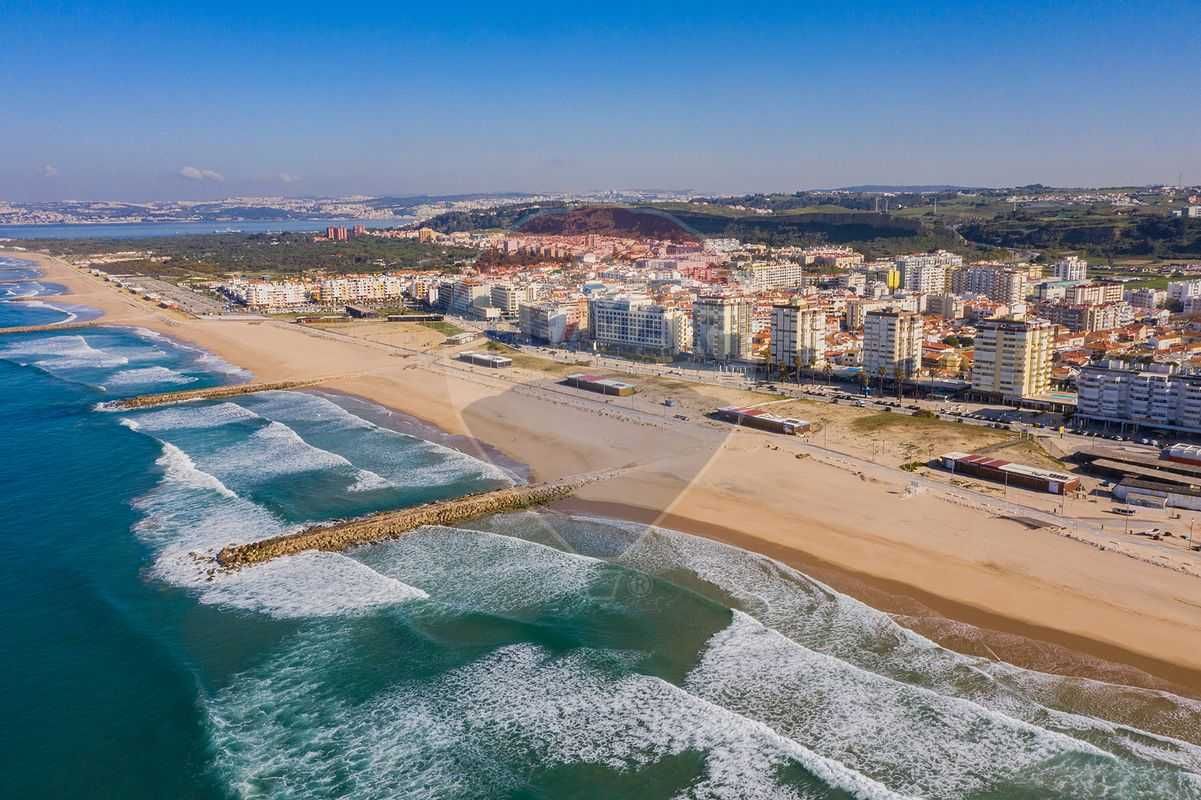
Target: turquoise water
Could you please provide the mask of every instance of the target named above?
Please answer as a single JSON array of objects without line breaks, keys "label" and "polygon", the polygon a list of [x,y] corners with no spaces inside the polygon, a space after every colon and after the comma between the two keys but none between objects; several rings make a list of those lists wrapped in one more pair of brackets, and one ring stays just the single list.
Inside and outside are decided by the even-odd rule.
[{"label": "turquoise water", "polygon": [[105,411],[101,404],[122,395],[235,381],[248,377],[216,358],[144,330],[99,328],[0,338],[0,424],[5,432],[0,468],[6,512],[0,525],[0,687],[0,797],[543,798],[686,797],[1201,798],[1201,704],[1168,694],[1048,675],[952,653],[897,625],[887,616],[767,558],[684,534],[616,521],[538,512],[501,515],[464,528],[431,528],[347,554],[306,554],[230,574],[212,573],[205,555],[222,546],[326,520],[509,484],[515,471],[463,455],[371,404],[325,393],[282,392],[130,412]]}]

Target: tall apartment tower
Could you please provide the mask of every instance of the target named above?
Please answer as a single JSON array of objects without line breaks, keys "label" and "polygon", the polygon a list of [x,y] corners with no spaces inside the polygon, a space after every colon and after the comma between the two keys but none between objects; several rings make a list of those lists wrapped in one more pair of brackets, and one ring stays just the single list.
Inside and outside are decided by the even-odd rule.
[{"label": "tall apartment tower", "polygon": [[1028,272],[996,265],[973,265],[956,271],[952,276],[951,287],[954,294],[983,294],[997,302],[1012,304],[1024,301],[1029,291],[1029,281]]},{"label": "tall apartment tower", "polygon": [[694,357],[723,361],[749,359],[751,351],[753,305],[749,299],[742,297],[700,297],[693,303],[692,314],[693,351]]},{"label": "tall apartment tower", "polygon": [[907,378],[915,376],[918,372],[921,364],[923,331],[922,315],[914,312],[890,310],[868,312],[865,316],[863,348],[864,369],[869,380],[881,376],[891,379],[896,377]]},{"label": "tall apartment tower", "polygon": [[1052,268],[1052,273],[1058,280],[1073,281],[1081,281],[1086,280],[1087,269],[1088,263],[1075,256],[1067,256],[1055,262]]},{"label": "tall apartment tower", "polygon": [[807,306],[789,305],[777,305],[773,307],[769,364],[777,369],[811,368],[823,365],[825,361],[826,313],[821,309]]},{"label": "tall apartment tower", "polygon": [[1051,386],[1053,326],[1047,320],[1033,319],[1024,321],[1002,320],[989,320],[981,322],[978,327],[971,380],[974,391],[1004,400],[1015,400],[1049,393]]}]

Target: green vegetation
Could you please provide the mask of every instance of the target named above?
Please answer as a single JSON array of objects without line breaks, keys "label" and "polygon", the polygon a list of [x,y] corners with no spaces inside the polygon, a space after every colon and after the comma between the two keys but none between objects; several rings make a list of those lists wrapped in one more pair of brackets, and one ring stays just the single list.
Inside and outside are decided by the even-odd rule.
[{"label": "green vegetation", "polygon": [[464,332],[462,328],[444,321],[423,321],[418,324],[436,331],[448,337],[456,335]]},{"label": "green vegetation", "polygon": [[151,252],[155,258],[125,261],[103,266],[108,272],[134,273],[174,279],[193,277],[212,278],[232,273],[269,277],[294,275],[314,271],[337,273],[373,272],[394,269],[452,270],[462,263],[474,261],[478,251],[473,249],[418,242],[411,239],[389,239],[372,236],[358,237],[345,242],[314,241],[311,234],[283,233],[279,234],[214,234],[124,239],[30,240],[22,244],[33,249],[45,249],[58,255],[78,255],[132,251]]},{"label": "green vegetation", "polygon": [[897,413],[880,412],[857,418],[850,423],[850,428],[857,433],[869,434],[887,430],[924,430],[931,431],[944,430],[958,436],[964,433],[964,426],[941,420],[931,412],[919,413],[912,415]]},{"label": "green vegetation", "polygon": [[1201,220],[1173,217],[1167,206],[1145,206],[1132,209],[1097,206],[1066,206],[1024,207],[993,218],[965,224],[958,230],[969,240],[991,246],[1010,248],[1034,248],[1053,251],[1072,251],[1097,259],[1115,260],[1125,257],[1150,257],[1156,259],[1181,259],[1201,257]]},{"label": "green vegetation", "polygon": [[[942,248],[980,258],[991,251],[968,244],[956,232],[936,221],[873,212],[871,199],[864,200],[843,194],[834,198],[817,198],[823,202],[779,202],[756,205],[756,197],[748,199],[744,208],[735,208],[728,202],[696,203],[661,203],[638,206],[599,205],[545,208],[533,205],[506,206],[490,210],[444,214],[427,221],[427,226],[443,232],[518,229],[534,233],[596,233],[604,235],[644,235],[658,238],[733,237],[747,242],[777,246],[833,244],[853,246],[871,258]],[[772,214],[754,210],[769,208]]]},{"label": "green vegetation", "polygon": [[[510,230],[520,226],[525,220],[545,210],[539,205],[514,204],[489,209],[465,211],[451,211],[432,217],[422,225],[443,233],[497,230]],[[561,206],[553,206],[550,210],[561,210]]]},{"label": "green vegetation", "polygon": [[566,364],[547,359],[526,354],[516,353],[510,356],[515,367],[557,375],[564,375],[580,371],[580,365],[572,364]]},{"label": "green vegetation", "polygon": [[673,211],[672,216],[686,227],[708,237],[732,237],[748,242],[776,246],[832,244],[852,246],[870,258],[883,257],[940,248],[979,255],[973,248],[967,247],[955,232],[939,225],[928,225],[920,221],[860,210],[838,209],[833,212],[815,207],[779,214],[758,214],[733,216],[716,210],[715,206],[690,206],[688,210]]}]

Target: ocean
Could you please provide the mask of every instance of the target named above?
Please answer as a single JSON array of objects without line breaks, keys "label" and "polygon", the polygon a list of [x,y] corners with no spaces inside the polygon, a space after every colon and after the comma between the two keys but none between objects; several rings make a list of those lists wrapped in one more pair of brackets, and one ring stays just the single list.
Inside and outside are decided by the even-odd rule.
[{"label": "ocean", "polygon": [[224,233],[247,233],[315,232],[323,231],[330,225],[351,227],[362,224],[367,228],[387,228],[400,227],[413,222],[415,218],[397,217],[386,220],[358,219],[335,219],[256,221],[204,222],[97,223],[73,224],[0,224],[0,240],[53,239],[117,239]]},{"label": "ocean", "polygon": [[[0,796],[17,798],[898,798],[1201,798],[1201,702],[1167,693],[1052,675],[949,651],[897,624],[892,618],[770,558],[686,534],[616,520],[545,511],[503,514],[459,528],[429,528],[344,554],[310,553],[223,575],[203,557],[217,548],[330,520],[508,485],[523,478],[513,464],[483,462],[454,449],[453,441],[372,403],[321,391],[275,392],[128,412],[106,410],[105,401],[133,394],[246,380],[248,375],[212,355],[143,329],[98,327],[0,337],[0,479],[6,507],[0,531],[0,720]],[[0,288],[38,283],[25,264],[8,260]],[[28,324],[40,310],[8,299],[4,325]]]}]

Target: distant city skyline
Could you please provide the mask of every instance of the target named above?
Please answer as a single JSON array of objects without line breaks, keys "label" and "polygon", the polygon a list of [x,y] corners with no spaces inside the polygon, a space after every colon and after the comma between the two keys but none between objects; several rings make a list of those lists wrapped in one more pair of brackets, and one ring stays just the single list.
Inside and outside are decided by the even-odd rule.
[{"label": "distant city skyline", "polygon": [[786,191],[870,184],[1117,186],[1201,182],[1201,91],[1195,78],[1195,54],[1201,50],[1201,7],[1189,2],[1163,2],[1150,11],[1121,3],[924,3],[901,8],[872,0],[850,6],[692,3],[684,9],[586,4],[456,5],[452,18],[441,8],[361,4],[350,14],[330,14],[328,6],[297,2],[248,13],[241,7],[182,9],[133,0],[109,0],[75,11],[44,3],[18,3],[6,11],[6,38],[0,57],[5,114],[0,125],[0,200],[215,200],[238,195],[316,196],[598,191],[655,186],[715,194]]}]

